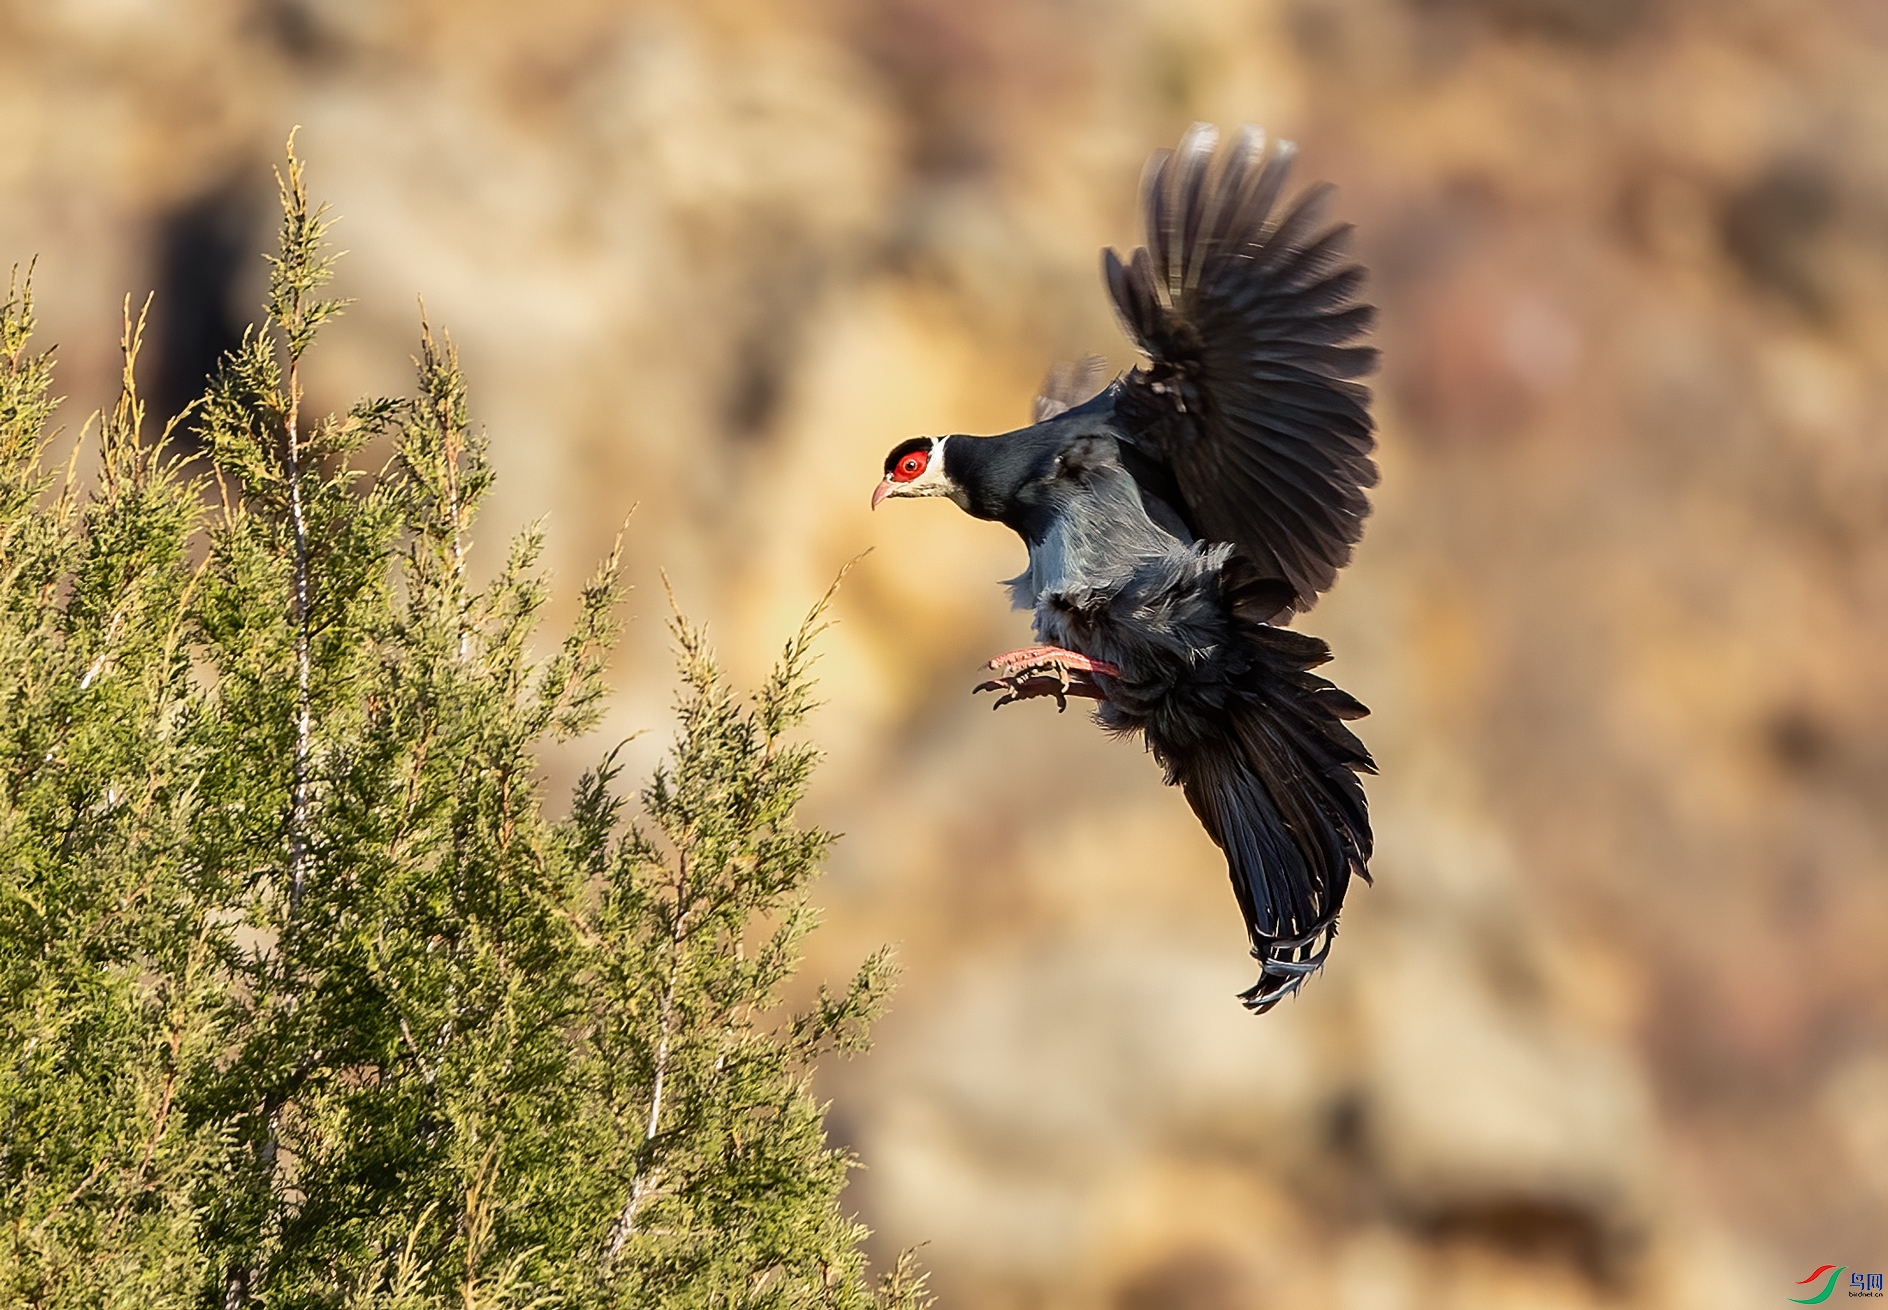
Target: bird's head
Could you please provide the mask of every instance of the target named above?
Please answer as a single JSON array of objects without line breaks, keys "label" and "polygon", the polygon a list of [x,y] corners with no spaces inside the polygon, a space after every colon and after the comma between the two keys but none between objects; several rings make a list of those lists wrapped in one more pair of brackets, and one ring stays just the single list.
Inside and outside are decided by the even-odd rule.
[{"label": "bird's head", "polygon": [[963,489],[946,473],[944,453],[948,437],[915,437],[896,446],[886,458],[883,477],[872,494],[873,509],[886,497],[913,497],[944,496],[963,504]]}]

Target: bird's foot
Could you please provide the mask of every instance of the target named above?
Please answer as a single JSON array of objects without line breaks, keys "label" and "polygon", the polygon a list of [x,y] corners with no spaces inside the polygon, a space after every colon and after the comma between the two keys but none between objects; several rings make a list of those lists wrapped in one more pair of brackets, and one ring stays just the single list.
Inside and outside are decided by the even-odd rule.
[{"label": "bird's foot", "polygon": [[1003,693],[993,704],[993,710],[1013,701],[1041,696],[1054,696],[1060,712],[1065,710],[1068,695],[1105,701],[1107,695],[1093,677],[1097,674],[1118,678],[1120,670],[1115,665],[1060,648],[1044,646],[1028,648],[1000,655],[989,661],[987,666],[1000,675],[978,685],[974,691],[999,691]]},{"label": "bird's foot", "polygon": [[987,667],[1007,675],[1012,675],[1041,668],[1046,671],[1059,670],[1099,673],[1114,677],[1121,676],[1118,667],[1107,662],[1093,659],[1074,651],[1052,646],[1035,646],[1001,654],[988,661]]}]

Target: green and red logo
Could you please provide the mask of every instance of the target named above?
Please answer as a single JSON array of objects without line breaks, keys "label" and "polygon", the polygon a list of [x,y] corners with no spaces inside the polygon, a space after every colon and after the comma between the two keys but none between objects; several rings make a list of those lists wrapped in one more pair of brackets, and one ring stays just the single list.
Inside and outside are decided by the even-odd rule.
[{"label": "green and red logo", "polygon": [[1798,1281],[1797,1286],[1805,1286],[1826,1278],[1818,1292],[1812,1295],[1801,1298],[1788,1298],[1794,1303],[1808,1305],[1819,1304],[1828,1301],[1833,1292],[1836,1282],[1846,1268],[1832,1265],[1823,1265],[1805,1278]]}]

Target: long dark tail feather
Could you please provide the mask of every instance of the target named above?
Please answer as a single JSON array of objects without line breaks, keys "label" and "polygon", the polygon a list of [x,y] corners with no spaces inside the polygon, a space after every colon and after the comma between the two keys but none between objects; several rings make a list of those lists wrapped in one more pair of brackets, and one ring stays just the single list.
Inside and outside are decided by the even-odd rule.
[{"label": "long dark tail feather", "polygon": [[1262,576],[1236,554],[1221,573],[1221,589],[1248,664],[1236,680],[1223,729],[1181,750],[1162,750],[1172,780],[1180,783],[1194,811],[1224,853],[1261,976],[1240,1000],[1258,1014],[1294,993],[1327,958],[1352,874],[1367,880],[1372,837],[1360,773],[1375,772],[1373,760],[1345,722],[1368,713],[1358,701],[1310,670],[1330,658],[1323,641],[1267,622],[1291,605],[1291,586]]}]

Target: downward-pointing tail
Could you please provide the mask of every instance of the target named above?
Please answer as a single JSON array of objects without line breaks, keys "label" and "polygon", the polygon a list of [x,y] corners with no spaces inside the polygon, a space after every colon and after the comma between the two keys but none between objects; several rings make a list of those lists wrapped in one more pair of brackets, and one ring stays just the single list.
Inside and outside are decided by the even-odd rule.
[{"label": "downward-pointing tail", "polygon": [[1259,577],[1242,556],[1229,558],[1221,576],[1221,595],[1231,612],[1244,666],[1235,676],[1224,729],[1182,751],[1161,751],[1172,781],[1180,783],[1196,815],[1224,853],[1261,977],[1240,999],[1259,1014],[1293,993],[1322,963],[1329,950],[1352,873],[1367,880],[1372,837],[1359,773],[1375,771],[1371,755],[1344,723],[1368,713],[1359,702],[1310,670],[1330,658],[1323,641],[1267,623],[1292,600],[1287,584]]}]

